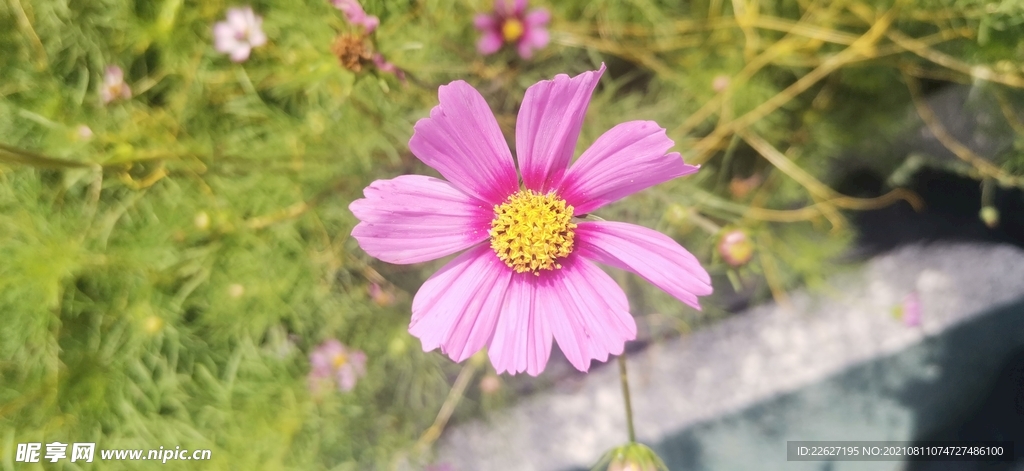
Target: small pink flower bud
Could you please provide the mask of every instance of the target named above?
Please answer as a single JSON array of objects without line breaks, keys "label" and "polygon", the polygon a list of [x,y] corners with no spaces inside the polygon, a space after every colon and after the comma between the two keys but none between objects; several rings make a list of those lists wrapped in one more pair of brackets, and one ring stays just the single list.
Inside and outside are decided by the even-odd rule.
[{"label": "small pink flower bud", "polygon": [[718,251],[725,261],[731,266],[736,267],[746,264],[751,260],[754,250],[754,246],[752,242],[744,231],[740,229],[733,229],[723,234],[718,244]]},{"label": "small pink flower bud", "polygon": [[713,79],[711,87],[716,93],[720,93],[727,89],[730,84],[731,80],[729,76],[725,75],[718,75]]},{"label": "small pink flower bud", "polygon": [[489,395],[495,394],[500,390],[501,386],[501,382],[497,375],[491,374],[486,374],[480,381],[479,386],[482,393]]}]

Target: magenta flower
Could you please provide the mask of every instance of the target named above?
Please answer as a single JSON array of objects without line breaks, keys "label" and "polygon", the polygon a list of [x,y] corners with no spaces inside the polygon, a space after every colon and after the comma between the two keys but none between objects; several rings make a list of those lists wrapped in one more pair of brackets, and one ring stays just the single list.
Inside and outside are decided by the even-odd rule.
[{"label": "magenta flower", "polygon": [[219,52],[228,54],[233,62],[242,62],[247,60],[250,55],[252,48],[262,46],[267,42],[267,38],[261,28],[263,19],[256,15],[250,7],[240,8],[228,8],[226,15],[226,21],[215,23],[213,30],[215,42],[214,48]]},{"label": "magenta flower", "polygon": [[311,370],[308,378],[311,391],[320,391],[324,385],[336,384],[338,389],[344,392],[350,391],[354,388],[359,377],[365,375],[366,355],[361,351],[347,348],[338,340],[330,339],[318,346],[310,355]]},{"label": "magenta flower", "polygon": [[486,346],[497,372],[540,374],[547,363],[553,339],[576,368],[586,372],[592,359],[606,361],[609,354],[621,354],[625,341],[634,339],[637,331],[623,290],[594,261],[633,272],[698,310],[698,296],[711,294],[710,278],[696,258],[668,236],[633,224],[579,219],[610,203],[649,187],[699,170],[684,163],[678,153],[666,153],[675,143],[652,121],[632,121],[617,125],[602,135],[569,167],[592,93],[605,69],[571,77],[563,75],[532,85],[526,93],[517,118],[516,141],[522,188],[513,159],[495,118],[481,94],[463,80],[439,88],[439,105],[416,124],[409,146],[412,153],[448,180],[410,174],[373,182],[349,208],[361,222],[351,232],[365,252],[388,263],[405,264],[424,262],[466,250],[428,279],[414,296],[410,333],[421,340],[424,352],[439,348],[459,363]]},{"label": "magenta flower", "polygon": [[549,41],[549,36],[545,26],[550,22],[550,16],[546,9],[540,8],[526,12],[527,0],[495,0],[493,14],[478,14],[474,21],[474,25],[483,35],[476,46],[481,54],[488,55],[498,51],[504,43],[515,44],[520,56],[525,59],[532,57],[533,49],[540,49],[546,46]]},{"label": "magenta flower", "polygon": [[359,25],[364,27],[367,34],[371,33],[379,26],[379,19],[375,16],[368,15],[360,4],[358,0],[332,0],[332,4],[337,8],[343,12],[348,22],[355,25]]},{"label": "magenta flower", "polygon": [[133,96],[130,88],[124,81],[124,76],[123,71],[120,67],[111,65],[107,67],[105,71],[104,78],[100,91],[101,102],[105,105],[113,101],[120,99],[129,99]]}]

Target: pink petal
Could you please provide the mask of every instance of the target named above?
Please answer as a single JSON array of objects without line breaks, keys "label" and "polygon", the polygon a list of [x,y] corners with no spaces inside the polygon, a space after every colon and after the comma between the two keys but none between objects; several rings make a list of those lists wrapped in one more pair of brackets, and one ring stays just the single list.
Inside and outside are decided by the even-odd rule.
[{"label": "pink petal", "polygon": [[123,82],[123,71],[120,67],[116,66],[109,66],[105,69],[104,82],[107,85],[118,84]]},{"label": "pink petal", "polygon": [[525,12],[527,5],[527,0],[513,0],[514,3],[513,12],[516,16],[522,17]]},{"label": "pink petal", "polygon": [[540,284],[545,283],[550,284],[555,278],[544,273],[539,277],[529,273],[513,274],[488,352],[492,363],[497,373],[508,372],[513,375],[524,371],[533,376],[539,375],[544,369],[550,356],[553,337],[548,322],[546,308],[552,305],[552,288],[541,289]]},{"label": "pink petal", "polygon": [[311,371],[312,375],[321,377],[326,376],[330,373],[331,369],[330,361],[329,357],[322,353],[315,352],[310,355]]},{"label": "pink petal", "polygon": [[916,292],[911,292],[904,297],[902,308],[903,310],[903,319],[906,326],[911,327],[915,327],[921,325],[921,307],[919,297]]},{"label": "pink petal", "polygon": [[310,355],[310,361],[312,368],[312,372],[322,376],[329,372],[333,369],[333,357],[340,353],[345,353],[344,347],[337,339],[329,339],[316,347]]},{"label": "pink petal", "polygon": [[525,43],[530,45],[535,49],[542,49],[549,43],[549,35],[546,29],[540,26],[527,28],[522,39],[520,39],[520,43]]},{"label": "pink petal", "polygon": [[524,36],[517,42],[517,51],[521,58],[526,59],[532,58],[533,48],[529,41],[528,37],[524,32]]},{"label": "pink petal", "polygon": [[404,72],[394,64],[387,61],[384,56],[379,53],[375,53],[371,59],[380,72],[390,73],[394,75],[404,84],[405,82],[405,76]]},{"label": "pink petal", "polygon": [[605,69],[602,63],[600,70],[587,72],[572,78],[564,74],[558,75],[552,80],[538,82],[527,90],[518,115],[516,129],[517,152],[525,186],[532,190],[546,193],[549,189],[557,187],[572,157],[592,93]]},{"label": "pink petal", "polygon": [[344,366],[337,371],[336,373],[338,385],[340,390],[346,392],[353,390],[356,384],[357,379],[355,371],[350,366]]},{"label": "pink petal", "polygon": [[450,182],[465,193],[491,204],[503,202],[507,197],[518,190],[518,182],[511,154],[493,114],[481,94],[465,81],[456,81],[439,88],[439,104],[432,109],[429,118],[420,119],[416,124],[409,145],[411,151],[422,161],[439,172]]},{"label": "pink petal", "polygon": [[247,44],[243,43],[239,43],[234,50],[230,52],[230,57],[232,61],[237,62],[242,62],[248,59],[251,51],[251,47]]},{"label": "pink petal", "polygon": [[696,172],[699,167],[685,164],[678,153],[665,154],[675,143],[667,137],[665,130],[652,121],[632,121],[617,125],[599,137],[590,148],[586,150],[568,171],[558,192],[573,207],[576,214],[585,214],[628,195],[674,178]]},{"label": "pink petal", "polygon": [[373,32],[379,25],[379,18],[371,15],[367,15],[360,23],[365,29],[368,34]]},{"label": "pink petal", "polygon": [[243,10],[243,17],[245,21],[246,29],[250,29],[255,26],[258,26],[261,21],[250,7],[245,7]]},{"label": "pink petal", "polygon": [[246,7],[244,8],[228,8],[226,15],[227,23],[231,26],[234,31],[245,31],[250,24],[251,19],[254,15],[250,7]]},{"label": "pink petal", "polygon": [[549,41],[549,34],[545,26],[550,21],[550,14],[544,9],[535,9],[526,16],[524,34],[520,41],[520,45],[527,44],[531,46],[535,49],[545,48]]},{"label": "pink petal", "polygon": [[477,44],[477,49],[480,54],[484,55],[488,55],[498,51],[504,43],[504,39],[499,32],[487,30],[483,33]]},{"label": "pink petal", "polygon": [[485,244],[481,244],[454,259],[428,279],[415,295],[412,306],[412,317],[409,332],[420,339],[425,352],[439,347],[456,362],[461,362],[485,346],[494,333],[510,281],[514,272],[498,259],[491,248]]},{"label": "pink petal", "polygon": [[493,217],[493,207],[466,195],[447,182],[431,177],[416,175],[403,175],[390,180],[377,180],[364,190],[365,198],[352,202],[349,208],[361,222],[352,230],[352,235],[367,254],[389,263],[408,264],[432,260],[460,251],[489,238],[490,221]]},{"label": "pink petal", "polygon": [[526,0],[495,0],[494,5],[494,11],[499,15],[505,18],[514,17],[520,17],[525,9],[526,5]]},{"label": "pink petal", "polygon": [[550,283],[540,283],[538,297],[545,303],[538,303],[544,310],[554,337],[559,347],[573,366],[582,371],[588,371],[591,360],[607,361],[609,354],[622,354],[626,341],[635,339],[636,333],[636,324],[630,313],[626,295],[613,279],[588,260],[578,256],[571,256],[562,260],[562,268],[555,273]]},{"label": "pink petal", "polygon": [[694,256],[668,236],[641,226],[618,222],[603,221],[599,222],[580,222],[576,230],[577,250],[580,256],[601,263],[632,272],[697,310],[701,310],[697,297],[713,293],[709,275]]},{"label": "pink petal", "polygon": [[366,362],[367,358],[364,352],[356,350],[349,354],[349,363],[357,374],[358,375],[365,375],[366,371]]},{"label": "pink petal", "polygon": [[266,44],[267,40],[266,34],[262,30],[260,27],[262,20],[258,20],[257,24],[253,28],[250,32],[249,35],[248,41],[252,47],[258,47]]},{"label": "pink petal", "polygon": [[536,8],[538,9],[531,10],[525,17],[524,23],[529,26],[541,27],[549,23],[551,17],[549,12],[543,8]]},{"label": "pink petal", "polygon": [[478,30],[482,32],[496,29],[498,25],[498,21],[492,15],[486,14],[477,14],[474,18],[474,27]]},{"label": "pink petal", "polygon": [[222,53],[227,53],[233,50],[237,42],[234,35],[234,29],[226,22],[218,22],[213,26],[214,46],[215,50]]}]

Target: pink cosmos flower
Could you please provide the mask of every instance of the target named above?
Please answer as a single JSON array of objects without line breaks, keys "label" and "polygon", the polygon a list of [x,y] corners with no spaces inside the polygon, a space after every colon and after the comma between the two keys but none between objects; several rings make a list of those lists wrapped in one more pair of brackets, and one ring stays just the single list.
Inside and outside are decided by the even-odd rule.
[{"label": "pink cosmos flower", "polygon": [[481,54],[488,55],[498,51],[504,43],[514,43],[520,56],[525,59],[532,57],[533,49],[540,49],[546,46],[549,41],[549,35],[545,27],[550,22],[550,15],[547,10],[540,8],[526,12],[527,0],[495,0],[493,14],[478,14],[474,21],[474,25],[483,35],[476,46]]},{"label": "pink cosmos flower", "polygon": [[250,55],[252,48],[262,46],[267,42],[267,38],[261,28],[263,19],[255,14],[251,8],[247,6],[243,8],[228,8],[226,15],[226,21],[216,23],[213,29],[215,49],[219,52],[228,54],[233,62],[242,62],[247,60]]},{"label": "pink cosmos flower", "polygon": [[124,81],[124,75],[123,71],[120,67],[111,65],[107,67],[105,71],[103,84],[100,91],[101,102],[105,105],[113,101],[120,99],[129,99],[133,96],[130,88]]},{"label": "pink cosmos flower", "polygon": [[375,16],[368,15],[360,4],[358,0],[331,0],[334,6],[343,12],[348,22],[355,25],[359,25],[364,27],[367,34],[371,33],[379,26],[379,19]]},{"label": "pink cosmos flower", "polygon": [[337,387],[344,392],[350,391],[354,388],[359,377],[365,375],[366,355],[361,351],[347,348],[338,340],[330,339],[318,346],[310,355],[311,370],[308,377],[310,389],[317,392],[326,384],[336,383]]},{"label": "pink cosmos flower", "polygon": [[412,153],[448,180],[411,174],[373,182],[349,208],[360,221],[351,234],[368,254],[390,263],[413,264],[465,251],[428,279],[414,296],[410,333],[420,339],[425,352],[438,348],[459,363],[486,346],[496,372],[539,374],[546,367],[553,339],[576,368],[586,372],[592,359],[606,361],[609,354],[621,354],[625,341],[635,339],[636,326],[623,290],[594,261],[633,272],[698,310],[698,297],[712,293],[709,277],[696,258],[668,236],[633,224],[580,219],[584,215],[640,190],[697,171],[699,167],[685,164],[678,153],[666,153],[675,143],[652,121],[631,121],[612,127],[569,167],[592,93],[605,68],[571,78],[563,74],[531,86],[526,92],[517,120],[516,143],[522,186],[512,156],[496,120],[480,92],[462,80],[439,88],[439,105],[416,124],[409,146]]}]

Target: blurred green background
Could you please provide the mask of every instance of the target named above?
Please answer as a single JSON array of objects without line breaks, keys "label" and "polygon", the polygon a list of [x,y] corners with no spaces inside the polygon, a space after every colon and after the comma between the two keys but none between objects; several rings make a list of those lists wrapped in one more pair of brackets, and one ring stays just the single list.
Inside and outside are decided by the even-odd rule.
[{"label": "blurred green background", "polygon": [[[703,164],[703,171],[627,199],[601,212],[603,218],[640,223],[672,235],[701,259],[715,278],[716,293],[700,314],[632,277],[613,273],[630,295],[644,340],[690,330],[726,313],[725,299],[735,291],[755,301],[774,296],[783,303],[787,287],[820,282],[852,239],[849,211],[920,202],[913,193],[897,188],[874,199],[846,197],[832,189],[842,152],[857,149],[863,164],[889,176],[905,163],[880,150],[914,122],[936,123],[920,100],[937,82],[963,82],[998,101],[1011,133],[1024,129],[1013,110],[1024,84],[1024,1],[945,1],[571,0],[531,4],[551,11],[551,43],[526,62],[508,48],[488,57],[477,54],[473,15],[491,10],[489,1],[363,1],[363,7],[381,23],[364,43],[406,72],[407,82],[367,65],[357,72],[345,68],[331,49],[339,34],[359,33],[328,0],[252,1],[269,41],[237,64],[213,49],[212,28],[236,2],[180,0],[1,0],[0,5],[0,469],[42,469],[42,464],[13,463],[17,443],[95,442],[100,449],[171,447],[213,450],[203,469],[417,469],[431,462],[430,445],[448,418],[441,405],[454,406],[452,421],[477,415],[551,383],[553,375],[494,379],[485,361],[458,366],[437,352],[424,353],[407,329],[415,289],[443,262],[398,267],[371,260],[348,235],[356,221],[346,207],[371,180],[409,173],[433,173],[407,151],[414,123],[436,105],[438,85],[466,79],[485,95],[512,145],[517,108],[527,87],[539,80],[609,66],[590,105],[577,153],[606,130],[625,120],[650,119],[665,127],[687,162]],[[316,395],[307,388],[310,351],[332,337],[367,354],[367,373],[352,392]],[[1004,187],[1020,187],[1024,163],[1018,140],[990,160],[962,151],[944,167]],[[727,263],[715,247],[725,231],[744,230],[756,247],[751,261],[738,266]],[[98,95],[109,65],[121,66],[134,96],[104,105]],[[136,469],[140,462],[61,464],[66,469]],[[168,461],[160,469],[194,469],[196,464]]]}]

